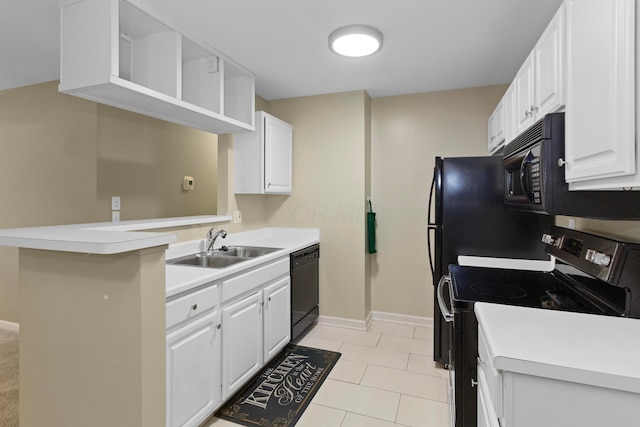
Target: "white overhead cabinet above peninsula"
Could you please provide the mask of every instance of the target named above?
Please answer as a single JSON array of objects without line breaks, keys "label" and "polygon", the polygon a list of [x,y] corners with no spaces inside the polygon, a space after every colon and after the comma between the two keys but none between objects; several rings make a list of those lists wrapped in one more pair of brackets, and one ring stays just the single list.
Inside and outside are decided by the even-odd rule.
[{"label": "white overhead cabinet above peninsula", "polygon": [[142,2],[135,0],[62,0],[60,5],[61,27],[61,64],[60,91],[116,107],[180,124],[219,134],[253,131],[255,82],[251,73],[210,46],[150,9]]},{"label": "white overhead cabinet above peninsula", "polygon": [[258,111],[255,115],[255,132],[239,134],[234,136],[235,173],[235,194],[292,194],[292,139],[293,129],[291,125],[263,111]]}]

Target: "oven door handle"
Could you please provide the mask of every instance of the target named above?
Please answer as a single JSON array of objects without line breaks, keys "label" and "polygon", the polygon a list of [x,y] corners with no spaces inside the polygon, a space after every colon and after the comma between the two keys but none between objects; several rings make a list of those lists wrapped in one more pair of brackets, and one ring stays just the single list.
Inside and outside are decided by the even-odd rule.
[{"label": "oven door handle", "polygon": [[445,283],[450,285],[451,281],[450,276],[444,274],[440,279],[437,288],[437,298],[440,309],[445,322],[449,323],[454,321],[454,316],[450,309],[446,305],[443,293]]}]

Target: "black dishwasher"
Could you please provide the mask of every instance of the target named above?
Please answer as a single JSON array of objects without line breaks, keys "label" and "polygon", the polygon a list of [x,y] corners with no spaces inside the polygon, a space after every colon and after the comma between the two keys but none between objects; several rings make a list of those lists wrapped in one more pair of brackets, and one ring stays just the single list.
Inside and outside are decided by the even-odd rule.
[{"label": "black dishwasher", "polygon": [[316,244],[291,254],[290,263],[291,285],[291,339],[294,340],[312,325],[316,322],[319,314],[319,275],[318,271],[319,263],[319,244]]}]

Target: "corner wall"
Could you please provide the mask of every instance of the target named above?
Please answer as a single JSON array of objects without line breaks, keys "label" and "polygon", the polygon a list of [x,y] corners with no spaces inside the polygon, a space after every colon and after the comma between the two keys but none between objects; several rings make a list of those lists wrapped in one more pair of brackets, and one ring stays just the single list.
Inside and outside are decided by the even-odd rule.
[{"label": "corner wall", "polygon": [[364,320],[368,313],[368,274],[366,267],[365,232],[364,209],[366,196],[367,176],[368,95],[363,91],[270,101],[271,114],[293,125],[293,194],[289,196],[267,196],[267,218],[269,226],[282,227],[312,227],[320,229],[321,239],[320,283],[320,309],[322,315],[359,320]]}]

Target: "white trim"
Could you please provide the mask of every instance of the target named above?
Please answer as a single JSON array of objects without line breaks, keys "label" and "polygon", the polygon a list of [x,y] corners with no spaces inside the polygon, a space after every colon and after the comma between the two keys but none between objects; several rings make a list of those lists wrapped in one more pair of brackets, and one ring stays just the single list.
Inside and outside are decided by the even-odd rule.
[{"label": "white trim", "polygon": [[433,327],[434,323],[433,318],[410,315],[391,313],[370,311],[365,320],[359,320],[320,315],[317,320],[317,323],[321,325],[334,326],[346,328],[366,331],[374,320],[384,321],[419,326]]},{"label": "white trim", "polygon": [[369,311],[365,320],[366,330],[368,330],[373,320],[373,315],[371,311]]},{"label": "white trim", "polygon": [[336,326],[346,328],[367,331],[367,325],[366,321],[360,320],[351,319],[326,316],[320,315],[317,320],[317,323],[321,325]]},{"label": "white trim", "polygon": [[7,329],[17,332],[19,332],[19,325],[18,323],[2,320],[0,320],[0,328]]},{"label": "white trim", "polygon": [[373,311],[371,312],[373,320],[377,320],[391,322],[421,326],[433,327],[435,321],[430,317],[426,317],[410,315],[393,313],[381,312]]}]

